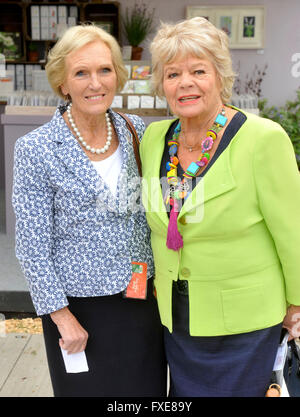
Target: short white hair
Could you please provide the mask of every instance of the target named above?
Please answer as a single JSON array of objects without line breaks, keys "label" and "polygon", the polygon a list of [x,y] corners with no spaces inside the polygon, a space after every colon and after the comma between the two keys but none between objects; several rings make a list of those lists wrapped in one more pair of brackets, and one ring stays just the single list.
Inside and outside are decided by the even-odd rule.
[{"label": "short white hair", "polygon": [[229,47],[229,40],[227,34],[223,31],[217,28],[205,18],[201,17],[196,17],[173,24],[162,23],[150,46],[150,50],[152,55],[152,81],[154,93],[161,97],[164,96],[163,87],[164,65],[171,63],[179,56],[192,55],[203,58],[204,57],[210,60],[214,67],[221,84],[221,98],[224,104],[231,99],[233,85],[235,77],[232,67],[232,62]]}]

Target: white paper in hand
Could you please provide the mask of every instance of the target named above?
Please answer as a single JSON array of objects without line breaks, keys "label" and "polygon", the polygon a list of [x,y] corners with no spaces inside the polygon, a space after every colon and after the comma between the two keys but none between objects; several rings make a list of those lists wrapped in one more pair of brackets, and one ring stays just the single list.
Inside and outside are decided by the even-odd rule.
[{"label": "white paper in hand", "polygon": [[65,350],[61,348],[63,358],[67,374],[68,373],[76,373],[85,372],[89,371],[86,356],[84,351],[77,353],[71,354],[67,354],[67,350]]}]

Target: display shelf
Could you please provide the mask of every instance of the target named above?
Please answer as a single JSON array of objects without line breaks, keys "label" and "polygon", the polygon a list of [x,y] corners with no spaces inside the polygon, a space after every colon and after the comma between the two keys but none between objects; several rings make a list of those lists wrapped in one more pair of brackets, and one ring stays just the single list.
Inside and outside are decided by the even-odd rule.
[{"label": "display shelf", "polygon": [[169,116],[168,110],[166,109],[156,109],[138,108],[134,109],[122,108],[112,108],[113,111],[120,112],[130,114],[134,114],[140,116],[154,116],[158,117]]},{"label": "display shelf", "polygon": [[[0,4],[0,32],[11,33],[19,33],[21,38],[21,56],[15,59],[7,59],[7,64],[21,63],[25,64],[29,63],[45,61],[48,50],[53,46],[57,39],[58,30],[63,30],[63,25],[71,26],[81,22],[93,22],[97,25],[107,30],[120,42],[120,27],[119,2],[93,1],[92,3],[79,1],[26,1],[2,1]],[[37,60],[33,61],[29,58],[29,50],[33,48],[37,50],[38,54]]]},{"label": "display shelf", "polygon": [[[21,61],[25,59],[26,55],[26,48],[25,39],[24,35],[26,31],[24,21],[24,10],[23,3],[19,2],[12,2],[8,3],[0,3],[0,30],[1,34],[0,45],[0,52],[11,55],[12,51],[11,45],[7,47],[5,44],[10,43],[12,39],[13,39],[15,48],[16,49],[15,53],[19,54],[19,56],[9,59],[10,62],[17,61]],[[5,35],[9,41],[9,42],[3,40]],[[18,40],[14,39],[16,36]]]},{"label": "display shelf", "polygon": [[98,26],[106,30],[116,38],[120,43],[120,23],[119,2],[99,3],[94,3],[85,3],[81,5],[80,10],[80,17],[81,21],[89,21],[93,22]]},{"label": "display shelf", "polygon": [[[5,108],[5,115],[35,115],[50,116],[54,114],[56,107],[48,106],[11,106],[7,105]],[[158,117],[169,116],[167,109],[140,109],[142,108],[137,109],[117,108],[112,108],[112,110],[119,112],[131,114],[135,114],[141,116],[156,116]],[[2,104],[6,104],[4,101]]]}]

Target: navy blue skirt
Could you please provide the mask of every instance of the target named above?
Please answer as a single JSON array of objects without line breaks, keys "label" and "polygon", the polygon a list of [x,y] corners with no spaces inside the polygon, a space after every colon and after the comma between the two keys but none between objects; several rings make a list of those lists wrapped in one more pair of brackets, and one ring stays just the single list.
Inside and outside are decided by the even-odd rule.
[{"label": "navy blue skirt", "polygon": [[264,397],[270,381],[282,327],[282,323],[266,329],[240,334],[210,337],[195,337],[189,335],[189,305],[188,296],[177,292],[177,286],[174,282],[173,289],[173,330],[171,334],[166,327],[164,330],[166,354],[170,370],[170,397]]}]

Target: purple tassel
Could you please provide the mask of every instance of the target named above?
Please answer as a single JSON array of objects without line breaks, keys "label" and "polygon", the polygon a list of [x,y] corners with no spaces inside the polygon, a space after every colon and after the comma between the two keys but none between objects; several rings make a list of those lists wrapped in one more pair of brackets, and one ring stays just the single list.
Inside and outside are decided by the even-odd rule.
[{"label": "purple tassel", "polygon": [[181,248],[183,247],[183,240],[181,235],[178,230],[177,221],[178,213],[177,208],[178,210],[178,205],[176,204],[176,200],[171,201],[173,202],[170,201],[170,205],[172,205],[172,209],[171,209],[169,222],[167,236],[167,240],[166,244],[168,248],[177,251]]}]

